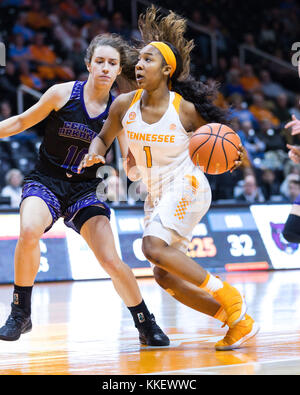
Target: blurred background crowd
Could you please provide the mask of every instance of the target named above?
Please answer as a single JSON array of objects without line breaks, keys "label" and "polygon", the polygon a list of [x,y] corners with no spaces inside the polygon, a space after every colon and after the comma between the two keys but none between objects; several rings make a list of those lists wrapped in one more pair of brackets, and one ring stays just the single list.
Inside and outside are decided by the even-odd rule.
[{"label": "blurred background crowd", "polygon": [[[231,174],[208,176],[213,191],[213,201],[265,202],[270,201],[292,202],[300,192],[300,166],[292,163],[288,158],[286,143],[300,144],[300,137],[291,135],[284,125],[291,120],[292,113],[300,119],[300,89],[299,77],[291,62],[294,52],[292,46],[300,36],[300,7],[296,0],[282,0],[241,2],[234,0],[202,0],[197,2],[182,0],[179,5],[170,0],[159,0],[159,6],[173,10],[185,16],[191,22],[187,35],[194,39],[196,46],[193,52],[191,67],[191,73],[204,82],[215,80],[220,83],[220,91],[215,103],[229,109],[232,126],[238,133],[247,151],[248,157],[243,166]],[[19,108],[17,91],[22,84],[41,94],[53,84],[77,79],[86,80],[88,75],[84,61],[85,50],[92,38],[99,33],[113,32],[121,35],[130,42],[140,38],[136,26],[136,21],[132,21],[132,4],[130,0],[0,0],[0,41],[6,44],[6,67],[0,67],[0,121],[18,113]],[[43,122],[26,132],[0,141],[0,190],[3,204],[10,198],[10,205],[17,208],[24,174],[34,167],[43,133]],[[122,178],[118,177],[117,152],[114,146],[109,155],[108,163],[116,168],[116,176],[110,179],[110,201],[118,203],[119,196],[126,196],[129,182],[122,184]],[[209,34],[202,33],[194,26],[200,26],[216,37],[217,52],[216,63],[212,64],[212,46]],[[25,109],[34,104],[37,98],[28,93],[22,93]],[[247,48],[242,60],[240,50],[241,44]],[[139,185],[140,195],[144,195],[143,185]],[[129,199],[129,204],[136,204],[134,197]],[[291,66],[285,67],[284,62]]]}]

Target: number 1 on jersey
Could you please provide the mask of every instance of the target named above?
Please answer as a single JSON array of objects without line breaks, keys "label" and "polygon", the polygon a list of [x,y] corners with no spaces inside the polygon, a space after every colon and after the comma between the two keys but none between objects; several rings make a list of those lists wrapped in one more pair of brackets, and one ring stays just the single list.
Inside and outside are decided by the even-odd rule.
[{"label": "number 1 on jersey", "polygon": [[146,160],[147,168],[151,168],[152,166],[152,162],[151,147],[149,146],[144,146],[144,150],[146,154]]}]

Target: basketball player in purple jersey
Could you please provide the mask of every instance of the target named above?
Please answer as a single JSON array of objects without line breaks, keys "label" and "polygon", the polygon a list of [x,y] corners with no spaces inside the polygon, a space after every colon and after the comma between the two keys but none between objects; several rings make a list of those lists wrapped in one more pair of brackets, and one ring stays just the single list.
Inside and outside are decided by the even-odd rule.
[{"label": "basketball player in purple jersey", "polygon": [[114,239],[109,220],[110,210],[106,203],[96,197],[96,188],[101,180],[96,177],[97,165],[85,170],[78,176],[77,168],[86,153],[93,138],[100,132],[114,98],[109,91],[117,77],[123,73],[128,78],[134,74],[135,55],[130,47],[118,35],[99,35],[94,38],[88,48],[85,59],[89,75],[87,81],[74,81],[55,85],[46,91],[39,102],[20,115],[14,116],[0,123],[0,138],[11,136],[19,133],[45,119],[46,123],[44,138],[40,148],[39,159],[35,170],[25,177],[20,212],[20,233],[15,252],[15,272],[13,301],[11,305],[11,312],[5,324],[0,330],[0,339],[10,341],[17,340],[21,334],[30,331],[32,327],[31,316],[31,296],[33,285],[40,265],[40,254],[39,241],[43,234],[49,230],[58,218],[63,217],[66,225],[82,235],[101,265],[111,278],[116,290],[130,311],[139,332],[140,343],[155,346],[164,346],[169,344],[169,339],[157,325],[153,315],[148,310],[143,300],[136,280],[131,270],[119,257],[114,243]]}]

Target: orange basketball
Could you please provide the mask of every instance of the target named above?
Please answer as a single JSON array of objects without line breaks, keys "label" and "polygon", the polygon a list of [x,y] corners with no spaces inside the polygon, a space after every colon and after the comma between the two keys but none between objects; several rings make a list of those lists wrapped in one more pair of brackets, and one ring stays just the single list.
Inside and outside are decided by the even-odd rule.
[{"label": "orange basketball", "polygon": [[239,159],[238,147],[241,142],[239,136],[229,127],[225,125],[217,123],[210,123],[201,127],[194,132],[191,138],[189,146],[189,151],[190,157],[194,164],[202,169],[206,174],[221,174],[226,172],[234,166],[234,162]]}]

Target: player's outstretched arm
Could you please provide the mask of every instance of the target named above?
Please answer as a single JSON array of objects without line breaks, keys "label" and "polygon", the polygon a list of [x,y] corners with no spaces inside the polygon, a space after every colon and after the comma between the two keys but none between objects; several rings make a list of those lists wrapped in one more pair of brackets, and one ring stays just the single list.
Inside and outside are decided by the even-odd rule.
[{"label": "player's outstretched arm", "polygon": [[93,139],[90,145],[89,150],[81,162],[78,168],[78,173],[81,173],[82,168],[89,167],[97,163],[105,163],[104,157],[113,142],[115,138],[119,136],[123,129],[122,123],[121,121],[130,104],[132,94],[124,94],[116,98],[112,104],[110,108],[108,117],[103,126],[101,131],[98,136]]},{"label": "player's outstretched arm", "polygon": [[63,106],[66,99],[66,85],[71,83],[55,85],[48,89],[42,96],[39,101],[27,110],[19,115],[13,116],[7,119],[0,122],[0,138],[2,138],[18,134],[40,122],[48,116],[52,110],[57,110]]}]

